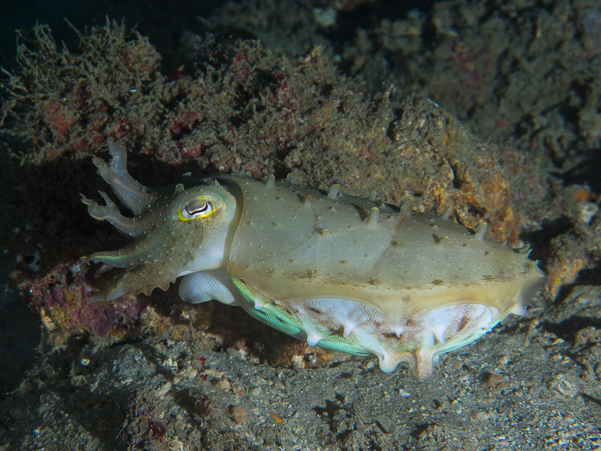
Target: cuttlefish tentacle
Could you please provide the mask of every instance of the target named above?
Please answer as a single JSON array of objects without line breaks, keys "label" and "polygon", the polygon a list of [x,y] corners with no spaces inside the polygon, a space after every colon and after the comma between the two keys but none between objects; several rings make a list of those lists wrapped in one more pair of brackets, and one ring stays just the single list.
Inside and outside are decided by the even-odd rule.
[{"label": "cuttlefish tentacle", "polygon": [[106,220],[123,233],[134,238],[147,233],[156,227],[156,222],[153,215],[146,214],[157,201],[157,193],[134,180],[126,170],[127,156],[123,147],[116,145],[113,140],[109,138],[109,153],[113,156],[108,165],[101,159],[94,156],[93,161],[103,179],[110,185],[113,191],[126,207],[134,213],[134,217],[130,218],[122,215],[117,206],[104,191],[99,191],[105,202],[104,206],[99,205],[96,201],[89,199],[82,195],[82,201],[88,208],[89,215],[98,220]]},{"label": "cuttlefish tentacle", "polygon": [[147,209],[152,202],[153,194],[151,190],[135,180],[129,174],[126,167],[127,163],[127,156],[123,147],[116,145],[110,137],[108,141],[109,149],[109,153],[112,157],[108,166],[101,158],[93,157],[93,164],[98,168],[98,172],[111,187],[119,199],[136,215]]},{"label": "cuttlefish tentacle", "polygon": [[120,231],[125,234],[132,237],[137,237],[153,226],[146,221],[141,221],[140,218],[129,218],[121,215],[115,203],[111,201],[106,192],[100,191],[100,194],[105,201],[105,206],[99,205],[96,201],[87,198],[81,193],[82,201],[88,208],[88,212],[94,219],[101,220],[106,220]]},{"label": "cuttlefish tentacle", "polygon": [[143,237],[141,240],[131,243],[124,248],[113,251],[96,252],[89,256],[83,257],[86,261],[101,262],[114,268],[131,268],[141,264],[148,265],[153,261],[161,257],[156,251],[163,246],[167,236],[167,230],[164,230],[159,233]]}]

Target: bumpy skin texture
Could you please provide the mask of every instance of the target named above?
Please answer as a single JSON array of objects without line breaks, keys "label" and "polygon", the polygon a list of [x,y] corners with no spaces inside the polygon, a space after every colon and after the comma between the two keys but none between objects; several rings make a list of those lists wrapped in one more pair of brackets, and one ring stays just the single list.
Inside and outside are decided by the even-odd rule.
[{"label": "bumpy skin texture", "polygon": [[136,240],[123,250],[96,253],[85,259],[104,263],[103,271],[114,267],[126,269],[107,291],[97,294],[96,300],[116,298],[126,292],[149,294],[155,286],[163,289],[183,275],[178,292],[185,301],[196,303],[213,299],[242,307],[254,317],[309,344],[360,355],[377,355],[382,371],[393,371],[401,360],[409,363],[415,376],[422,378],[429,376],[438,355],[465,345],[480,337],[510,313],[522,313],[524,304],[536,295],[545,277],[528,257],[484,236],[485,226],[475,233],[449,220],[427,215],[412,216],[410,200],[398,208],[372,200],[343,195],[336,184],[327,192],[283,182],[276,182],[272,176],[261,182],[243,174],[205,179],[201,184],[187,189],[180,185],[153,191],[139,184],[127,174],[125,150],[108,142],[113,157],[109,166],[98,158],[93,161],[122,202],[134,212],[134,218],[124,218],[105,193],[105,207],[83,197],[91,216],[107,221]]}]

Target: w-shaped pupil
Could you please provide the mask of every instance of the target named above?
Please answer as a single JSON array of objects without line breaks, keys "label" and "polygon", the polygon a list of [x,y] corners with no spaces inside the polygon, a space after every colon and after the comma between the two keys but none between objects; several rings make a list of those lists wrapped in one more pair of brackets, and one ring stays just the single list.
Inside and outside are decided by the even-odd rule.
[{"label": "w-shaped pupil", "polygon": [[191,216],[193,216],[204,213],[209,209],[209,202],[205,199],[203,200],[195,199],[188,202],[185,207],[187,213]]}]

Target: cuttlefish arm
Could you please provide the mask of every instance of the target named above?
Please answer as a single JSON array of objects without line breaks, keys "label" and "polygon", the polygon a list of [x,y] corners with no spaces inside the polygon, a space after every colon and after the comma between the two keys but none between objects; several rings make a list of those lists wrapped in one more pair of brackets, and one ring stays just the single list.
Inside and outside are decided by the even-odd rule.
[{"label": "cuttlefish arm", "polygon": [[132,237],[136,237],[150,230],[153,226],[147,215],[142,215],[155,201],[156,194],[151,190],[138,182],[129,175],[126,168],[127,158],[125,150],[121,146],[116,146],[113,140],[108,138],[109,152],[112,157],[109,165],[97,157],[92,158],[94,165],[98,168],[98,172],[111,187],[123,204],[134,213],[134,218],[129,218],[121,215],[116,205],[105,192],[99,191],[105,202],[105,206],[101,206],[93,200],[87,198],[81,193],[82,201],[87,206],[89,215],[98,220],[106,220],[123,233]]},{"label": "cuttlefish arm", "polygon": [[127,155],[123,147],[115,145],[113,138],[108,138],[109,153],[112,157],[108,165],[101,159],[97,157],[92,158],[94,165],[98,168],[98,172],[111,187],[113,191],[120,201],[137,216],[146,209],[149,208],[153,200],[153,191],[135,180],[127,171]]}]

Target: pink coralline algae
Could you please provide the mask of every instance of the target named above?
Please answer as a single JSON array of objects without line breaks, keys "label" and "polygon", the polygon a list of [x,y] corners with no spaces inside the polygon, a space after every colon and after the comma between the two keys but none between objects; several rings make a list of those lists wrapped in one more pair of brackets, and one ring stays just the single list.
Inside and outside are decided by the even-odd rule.
[{"label": "pink coralline algae", "polygon": [[119,336],[127,333],[132,327],[137,325],[141,315],[146,309],[148,302],[133,296],[123,296],[118,303],[104,305],[100,303],[90,303],[90,298],[94,292],[86,283],[84,276],[84,263],[77,263],[73,265],[61,264],[57,266],[44,276],[32,281],[25,282],[21,291],[28,296],[30,306],[40,314],[41,321],[54,338],[55,344],[62,344],[70,335],[87,332],[101,338],[105,338],[110,334]]}]

